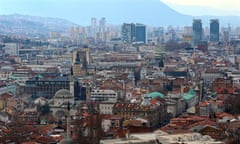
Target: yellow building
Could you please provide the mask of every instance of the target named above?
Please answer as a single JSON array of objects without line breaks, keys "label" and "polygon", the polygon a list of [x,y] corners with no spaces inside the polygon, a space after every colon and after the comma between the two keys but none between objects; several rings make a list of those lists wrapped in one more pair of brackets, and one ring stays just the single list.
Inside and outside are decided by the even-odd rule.
[{"label": "yellow building", "polygon": [[3,93],[5,94],[0,95],[0,110],[2,110],[7,106],[7,102],[10,97],[11,97],[13,96],[7,93]]}]

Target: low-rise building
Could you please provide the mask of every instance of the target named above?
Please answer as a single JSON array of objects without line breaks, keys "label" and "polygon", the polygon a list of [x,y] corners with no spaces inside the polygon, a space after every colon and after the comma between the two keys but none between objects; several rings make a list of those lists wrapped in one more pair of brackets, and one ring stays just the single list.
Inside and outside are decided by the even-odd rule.
[{"label": "low-rise building", "polygon": [[144,98],[141,103],[128,103],[130,102],[125,103],[121,103],[119,102],[114,105],[113,110],[113,114],[121,117],[125,120],[128,120],[136,118],[141,118],[145,119],[149,121],[150,127],[154,127],[162,125],[166,122],[167,116],[167,106],[165,100],[163,100],[159,95],[159,97],[155,95],[156,97],[149,98],[151,99],[149,100],[148,98]]},{"label": "low-rise building", "polygon": [[[40,96],[50,99],[54,96],[57,91],[61,89],[65,89],[70,90],[70,81],[71,83],[70,77],[64,76],[66,77],[62,77],[60,76],[55,78],[47,79],[44,78],[40,75],[38,75],[38,76],[31,79],[27,81],[26,82],[26,91],[33,95],[31,96],[34,97],[42,97]],[[74,86],[77,88],[78,88],[77,84],[78,83],[74,81],[73,86]],[[79,97],[78,96],[77,92],[76,95],[72,94],[77,97]]]},{"label": "low-rise building", "polygon": [[91,101],[100,102],[117,102],[118,98],[117,93],[113,90],[93,90],[92,92],[91,90],[90,99]]},{"label": "low-rise building", "polygon": [[28,108],[24,109],[24,112],[22,116],[21,115],[23,123],[29,125],[34,125],[38,124],[39,114],[38,110],[37,112],[37,107],[33,107],[35,108]]},{"label": "low-rise building", "polygon": [[177,134],[163,135],[157,136],[157,140],[155,140],[159,142],[157,143],[168,144],[184,143],[199,144],[203,144],[201,143],[208,144],[224,144],[224,142],[216,141],[214,139],[207,135],[202,135],[198,133],[180,133],[182,134]]},{"label": "low-rise building", "polygon": [[184,99],[183,98],[179,92],[179,94],[169,93],[165,98],[167,105],[167,112],[171,114],[174,118],[175,117],[179,115],[186,110],[186,103]]},{"label": "low-rise building", "polygon": [[107,114],[112,115],[113,114],[112,109],[113,111],[113,107],[115,103],[111,102],[103,102],[99,103],[99,110],[100,114]]}]

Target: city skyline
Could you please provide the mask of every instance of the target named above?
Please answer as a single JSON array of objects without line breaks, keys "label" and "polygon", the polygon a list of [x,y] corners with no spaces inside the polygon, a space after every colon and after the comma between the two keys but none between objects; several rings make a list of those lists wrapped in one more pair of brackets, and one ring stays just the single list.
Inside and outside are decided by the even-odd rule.
[{"label": "city skyline", "polygon": [[[182,14],[168,6],[160,0],[72,0],[4,0],[0,0],[0,139],[0,143],[28,144],[33,143],[48,144],[46,143],[59,144],[69,143],[76,144],[111,144],[115,143],[129,144],[137,144],[141,143],[154,144],[186,143],[231,144],[239,143],[240,137],[240,16],[204,16],[198,17]],[[189,7],[181,3],[174,3],[180,6]],[[14,12],[14,14],[5,14],[8,12]]]},{"label": "city skyline", "polygon": [[[92,17],[96,17],[98,20],[102,17],[106,17],[108,23],[119,24],[126,22],[136,22],[148,24],[146,21],[150,24],[156,24],[163,25],[162,19],[164,18],[166,20],[174,14],[185,14],[193,17],[206,14],[214,16],[231,15],[239,15],[240,13],[237,8],[239,2],[236,0],[232,0],[227,2],[226,0],[216,3],[216,0],[210,0],[207,4],[203,4],[203,2],[197,1],[190,1],[190,2],[186,0],[182,1],[166,0],[152,0],[148,1],[140,0],[133,0],[129,1],[125,0],[112,1],[108,0],[92,0],[88,1],[84,0],[76,1],[78,0],[63,0],[59,1],[53,0],[37,0],[39,1],[23,0],[20,1],[16,0],[0,0],[0,15],[4,15],[16,13],[20,14],[37,16],[46,17],[54,17],[59,18],[66,19],[78,24],[83,25],[88,25]],[[192,24],[187,18],[183,21],[187,24]],[[159,14],[163,12],[166,14]],[[223,5],[228,7],[222,7]],[[168,9],[167,13],[165,10]],[[157,20],[158,16],[160,19]]]}]

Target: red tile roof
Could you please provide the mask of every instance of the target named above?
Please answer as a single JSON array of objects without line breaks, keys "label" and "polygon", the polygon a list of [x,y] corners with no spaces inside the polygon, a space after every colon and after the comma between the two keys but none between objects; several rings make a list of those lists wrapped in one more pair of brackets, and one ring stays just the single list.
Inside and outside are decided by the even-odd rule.
[{"label": "red tile roof", "polygon": [[28,141],[30,142],[23,142],[20,144],[37,144],[39,143],[32,141]]},{"label": "red tile roof", "polygon": [[203,119],[205,120],[201,121],[195,123],[191,125],[186,126],[190,129],[196,126],[203,126],[208,125],[213,126],[217,126],[217,123],[216,122],[209,119]]},{"label": "red tile roof", "polygon": [[219,119],[222,119],[224,117],[228,117],[235,118],[233,115],[225,112],[223,112],[218,114],[215,116]]},{"label": "red tile roof", "polygon": [[37,141],[38,143],[47,144],[52,143],[56,143],[58,142],[54,140],[50,137],[42,136],[38,138]]},{"label": "red tile roof", "polygon": [[190,132],[192,131],[191,128],[194,128],[192,127],[201,125],[199,126],[211,125],[216,126],[216,122],[212,121],[207,117],[199,116],[179,116],[181,117],[171,119],[171,122],[169,124],[162,127],[159,129],[161,130],[168,133],[181,133]]}]

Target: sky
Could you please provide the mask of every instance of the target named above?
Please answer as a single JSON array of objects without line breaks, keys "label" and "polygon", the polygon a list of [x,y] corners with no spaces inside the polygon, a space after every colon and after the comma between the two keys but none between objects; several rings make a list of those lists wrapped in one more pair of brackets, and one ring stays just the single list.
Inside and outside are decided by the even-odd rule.
[{"label": "sky", "polygon": [[222,15],[240,15],[240,0],[159,0],[161,1],[168,5],[175,10],[185,14],[198,16],[203,15],[208,15],[208,14],[221,16]]},{"label": "sky", "polygon": [[[158,14],[161,9],[154,6],[160,4],[160,1],[164,3],[169,6],[176,11],[181,13],[193,16],[208,15],[240,15],[240,0],[0,0],[0,15],[10,14],[14,14],[14,13],[30,15],[34,16],[53,17],[66,19],[79,24],[81,23],[85,24],[89,23],[91,17],[97,17],[98,19],[106,15],[106,19],[112,19],[112,21],[116,21],[120,19],[122,21],[129,20],[131,17],[129,19],[125,19],[127,15],[133,11],[124,11],[124,8],[127,7],[135,12],[134,18],[139,18],[138,20],[143,17],[145,18],[151,16],[153,17],[157,15],[152,15],[142,16],[136,14],[146,11],[152,11]],[[141,11],[136,10],[140,7]],[[137,4],[138,7],[133,6]],[[158,11],[154,10],[158,8]],[[123,8],[120,10],[118,9]]]},{"label": "sky", "polygon": [[[81,4],[89,4],[93,5],[97,4],[104,5],[108,3],[111,3],[119,1],[124,1],[126,4],[131,2],[132,1],[136,2],[140,2],[143,0],[0,0],[0,14],[19,13],[34,13],[39,14],[43,13],[44,15],[44,10],[47,9],[56,9],[57,7],[62,9],[63,11],[65,6],[68,6],[69,3],[74,3],[81,2]],[[240,0],[189,0],[159,0],[169,5],[175,9],[177,10],[181,10],[180,13],[182,11],[181,7],[191,6],[196,7],[196,6],[201,7],[209,8],[221,11],[230,12],[232,12],[232,14],[236,14],[236,12],[240,12]],[[195,13],[194,9],[190,9],[189,14]]]}]

